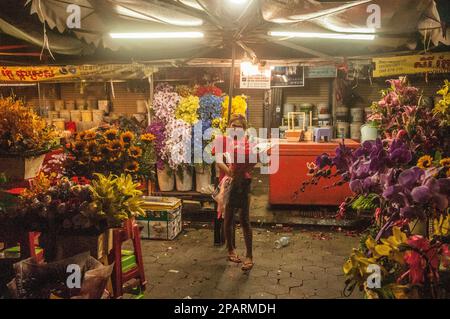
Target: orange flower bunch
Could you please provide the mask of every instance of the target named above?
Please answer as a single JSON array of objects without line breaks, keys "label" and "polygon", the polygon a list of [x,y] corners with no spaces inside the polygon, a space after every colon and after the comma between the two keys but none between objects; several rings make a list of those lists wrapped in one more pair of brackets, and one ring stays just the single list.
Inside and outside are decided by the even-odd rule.
[{"label": "orange flower bunch", "polygon": [[0,98],[0,112],[1,116],[0,127],[0,153],[16,154],[21,155],[33,155],[36,153],[44,152],[50,149],[57,144],[57,134],[55,130],[47,125],[46,121],[38,116],[34,111],[24,105],[23,101],[12,96],[4,98]]}]

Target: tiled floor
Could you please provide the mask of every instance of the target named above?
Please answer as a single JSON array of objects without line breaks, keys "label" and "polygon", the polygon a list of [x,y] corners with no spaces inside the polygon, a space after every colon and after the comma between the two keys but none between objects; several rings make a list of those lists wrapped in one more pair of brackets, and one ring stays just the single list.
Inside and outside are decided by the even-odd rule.
[{"label": "tiled floor", "polygon": [[[145,269],[149,284],[145,294],[145,298],[312,298],[343,298],[344,278],[342,272],[342,266],[353,247],[358,246],[358,238],[346,236],[344,233],[319,230],[296,230],[284,233],[266,229],[254,229],[254,255],[255,267],[248,273],[244,273],[239,266],[226,260],[226,251],[224,247],[213,247],[212,230],[208,228],[200,229],[188,228],[173,241],[143,241],[143,250]],[[290,236],[290,245],[278,250],[274,248],[274,241],[282,236]],[[245,254],[242,235],[239,229],[236,234],[239,255]],[[355,291],[350,298],[361,298],[361,294]]]}]

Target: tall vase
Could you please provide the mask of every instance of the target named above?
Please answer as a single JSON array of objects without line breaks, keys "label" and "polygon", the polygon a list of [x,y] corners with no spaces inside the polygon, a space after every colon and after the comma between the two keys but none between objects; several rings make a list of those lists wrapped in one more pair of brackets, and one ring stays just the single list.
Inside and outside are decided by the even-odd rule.
[{"label": "tall vase", "polygon": [[196,191],[202,193],[207,193],[207,190],[210,188],[211,184],[211,178],[212,172],[211,165],[204,165],[206,166],[195,167],[196,181]]},{"label": "tall vase", "polygon": [[162,191],[173,191],[175,182],[174,181],[174,175],[173,171],[169,168],[167,167],[162,168],[164,169],[157,169],[157,175],[159,190]]},{"label": "tall vase", "polygon": [[176,187],[177,191],[191,191],[193,187],[193,172],[192,167],[183,167],[180,172],[176,174]]}]

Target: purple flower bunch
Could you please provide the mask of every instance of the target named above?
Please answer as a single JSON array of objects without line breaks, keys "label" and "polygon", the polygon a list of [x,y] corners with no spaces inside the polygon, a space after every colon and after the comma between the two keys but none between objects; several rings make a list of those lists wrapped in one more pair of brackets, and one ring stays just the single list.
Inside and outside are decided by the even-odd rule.
[{"label": "purple flower bunch", "polygon": [[167,83],[168,82],[161,82],[163,83],[159,83],[155,88],[155,93],[163,92],[164,93],[171,93],[175,92],[175,88]]},{"label": "purple flower bunch", "polygon": [[174,119],[167,124],[166,134],[166,138],[163,152],[162,157],[168,164],[171,169],[175,170],[182,165],[191,163],[191,139],[192,129],[191,125],[182,120]]},{"label": "purple flower bunch", "polygon": [[[389,142],[378,139],[374,141],[366,141],[357,149],[353,151],[342,144],[336,150],[336,154],[333,158],[327,154],[323,154],[316,159],[316,170],[312,172],[313,178],[303,183],[303,187],[309,184],[317,184],[318,179],[339,176],[340,180],[328,187],[341,185],[348,182],[350,188],[356,197],[376,194],[385,215],[392,216],[394,221],[421,218],[431,214],[437,210],[443,212],[448,208],[450,197],[450,178],[440,178],[439,170],[444,168],[431,167],[427,169],[422,169],[416,166],[413,160],[413,153],[406,142],[399,139],[395,139]],[[332,168],[336,168],[336,173],[331,174]]]},{"label": "purple flower bunch", "polygon": [[389,205],[388,209],[394,214],[394,209],[399,213],[399,217],[407,219],[418,218],[425,218],[430,210],[436,210],[443,211],[448,208],[450,192],[450,178],[436,178],[436,168],[432,168],[425,170],[416,167],[412,167],[404,170],[391,169],[381,176],[382,188],[382,197]]},{"label": "purple flower bunch", "polygon": [[449,132],[448,130],[440,125],[442,114],[437,115],[433,113],[433,108],[420,102],[420,94],[417,88],[409,86],[406,78],[401,78],[397,80],[389,80],[390,87],[382,92],[382,99],[372,105],[374,112],[372,116],[380,121],[380,129],[387,139],[399,138],[408,140],[411,144],[411,148],[418,157],[424,154],[431,154],[437,150],[444,151],[449,144],[444,139]]},{"label": "purple flower bunch", "polygon": [[163,169],[164,167],[164,163],[162,159],[163,157],[163,153],[165,145],[166,137],[166,132],[165,125],[163,122],[156,120],[158,121],[154,121],[146,128],[146,133],[150,133],[154,135],[155,137],[154,146],[155,144],[155,150],[157,157],[157,168],[159,169]]},{"label": "purple flower bunch", "polygon": [[176,92],[171,92],[159,91],[154,95],[153,104],[153,109],[155,113],[155,117],[162,122],[166,123],[175,118],[175,110],[180,101],[180,97]]}]

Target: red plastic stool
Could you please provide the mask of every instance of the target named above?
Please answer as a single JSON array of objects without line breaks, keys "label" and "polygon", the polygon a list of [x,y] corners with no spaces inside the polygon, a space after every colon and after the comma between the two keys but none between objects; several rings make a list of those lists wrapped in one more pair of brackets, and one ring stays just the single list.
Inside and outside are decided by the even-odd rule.
[{"label": "red plastic stool", "polygon": [[[126,223],[125,228],[118,228],[113,230],[113,246],[109,258],[110,263],[114,262],[112,277],[113,292],[114,298],[121,298],[123,295],[123,288],[124,284],[133,279],[138,279],[141,291],[144,291],[147,283],[143,265],[140,232],[138,225],[134,223],[135,222],[131,220]],[[132,240],[134,251],[132,252],[122,250],[122,246],[124,242],[131,239]]]},{"label": "red plastic stool", "polygon": [[28,235],[30,253],[30,257],[34,257],[38,262],[42,262],[44,258],[44,252],[42,248],[39,248],[39,241],[40,233],[38,232],[29,232]]},{"label": "red plastic stool", "polygon": [[[20,259],[25,259],[30,257],[34,257],[38,262],[42,262],[44,258],[43,249],[39,247],[38,240],[41,233],[35,232],[29,232],[19,236],[13,239],[10,237],[5,239],[6,244],[3,250],[5,252],[9,252],[15,255]],[[0,242],[2,239],[0,237]]]}]

